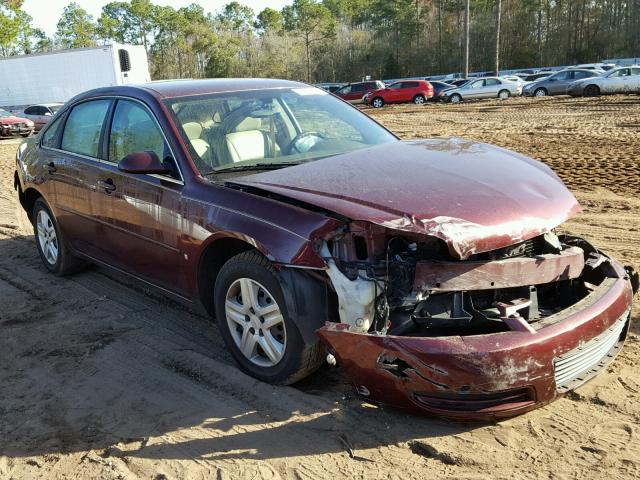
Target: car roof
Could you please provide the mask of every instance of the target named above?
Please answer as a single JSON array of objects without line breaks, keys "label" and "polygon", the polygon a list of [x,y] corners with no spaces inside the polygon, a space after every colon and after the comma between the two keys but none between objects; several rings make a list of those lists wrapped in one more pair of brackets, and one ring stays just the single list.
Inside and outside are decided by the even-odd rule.
[{"label": "car roof", "polygon": [[106,87],[89,91],[81,95],[81,97],[109,94],[128,94],[138,91],[145,91],[159,98],[168,98],[244,91],[285,88],[306,88],[311,87],[304,83],[286,80],[270,79],[224,78],[225,79],[175,80],[169,80],[155,81],[143,84]]}]

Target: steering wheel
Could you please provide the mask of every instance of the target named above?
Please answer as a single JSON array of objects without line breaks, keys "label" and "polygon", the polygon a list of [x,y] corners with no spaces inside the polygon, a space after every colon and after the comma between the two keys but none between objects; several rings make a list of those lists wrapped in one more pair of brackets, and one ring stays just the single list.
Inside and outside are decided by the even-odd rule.
[{"label": "steering wheel", "polygon": [[289,155],[297,153],[306,153],[317,144],[320,140],[326,140],[327,137],[318,132],[312,131],[303,132],[295,136],[285,149],[285,153]]}]

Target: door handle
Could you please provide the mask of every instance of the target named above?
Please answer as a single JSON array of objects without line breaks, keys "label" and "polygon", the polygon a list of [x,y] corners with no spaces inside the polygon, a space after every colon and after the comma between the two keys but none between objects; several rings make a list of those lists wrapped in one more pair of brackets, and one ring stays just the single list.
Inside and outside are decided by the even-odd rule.
[{"label": "door handle", "polygon": [[56,173],[57,169],[55,165],[54,162],[49,162],[46,166],[47,169],[50,175],[51,174]]},{"label": "door handle", "polygon": [[112,179],[108,178],[110,179],[104,180],[105,181],[99,180],[97,183],[98,187],[104,189],[104,190],[106,194],[110,194],[117,189]]}]

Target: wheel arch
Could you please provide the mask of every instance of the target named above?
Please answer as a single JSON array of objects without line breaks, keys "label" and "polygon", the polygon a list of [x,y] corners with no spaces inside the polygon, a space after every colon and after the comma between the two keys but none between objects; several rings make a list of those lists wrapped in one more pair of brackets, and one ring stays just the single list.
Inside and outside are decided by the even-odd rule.
[{"label": "wheel arch", "polygon": [[18,191],[18,195],[19,201],[27,216],[30,221],[33,222],[32,216],[35,203],[38,198],[45,198],[39,191],[34,188],[30,187],[23,191],[17,173],[15,174],[14,185],[15,189]]}]

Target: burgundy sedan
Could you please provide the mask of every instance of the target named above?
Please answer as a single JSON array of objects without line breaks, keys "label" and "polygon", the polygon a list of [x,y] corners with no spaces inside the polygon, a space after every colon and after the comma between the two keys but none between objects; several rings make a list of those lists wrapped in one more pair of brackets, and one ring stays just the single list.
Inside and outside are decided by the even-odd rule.
[{"label": "burgundy sedan", "polygon": [[581,210],[575,198],[548,167],[513,152],[463,139],[402,141],[360,111],[320,89],[294,82],[275,80],[223,79],[163,82],[92,90],[69,101],[42,133],[19,146],[15,183],[21,202],[34,225],[37,249],[46,269],[65,276],[92,262],[125,272],[188,304],[201,305],[214,317],[230,351],[244,372],[269,383],[290,384],[312,373],[324,360],[341,365],[362,398],[411,410],[453,417],[482,419],[514,415],[541,405],[585,382],[612,361],[626,337],[636,276],[583,238],[556,234],[553,229]]}]

